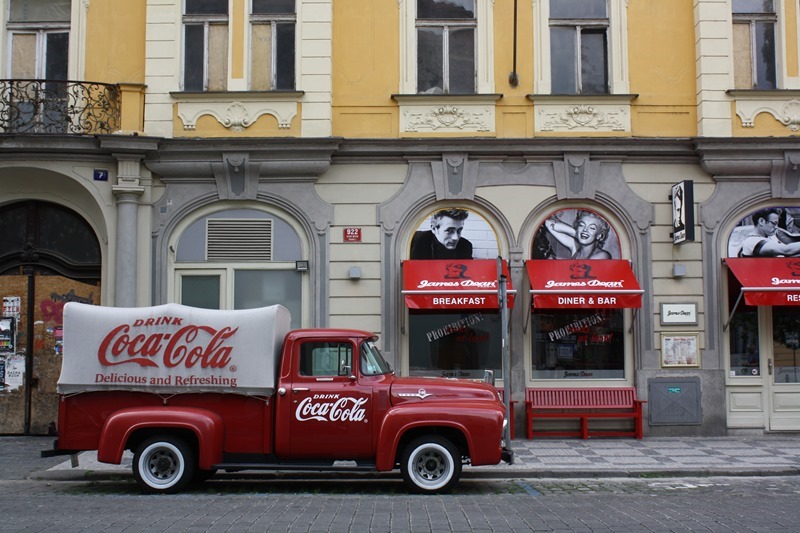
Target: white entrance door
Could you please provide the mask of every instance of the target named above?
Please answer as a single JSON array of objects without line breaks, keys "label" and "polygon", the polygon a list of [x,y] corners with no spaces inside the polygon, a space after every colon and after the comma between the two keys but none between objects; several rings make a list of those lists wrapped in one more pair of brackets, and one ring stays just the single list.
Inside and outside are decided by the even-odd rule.
[{"label": "white entrance door", "polygon": [[768,337],[771,349],[766,362],[768,381],[769,429],[773,431],[800,430],[800,306],[778,307],[772,307],[771,319],[766,330],[772,334]]}]

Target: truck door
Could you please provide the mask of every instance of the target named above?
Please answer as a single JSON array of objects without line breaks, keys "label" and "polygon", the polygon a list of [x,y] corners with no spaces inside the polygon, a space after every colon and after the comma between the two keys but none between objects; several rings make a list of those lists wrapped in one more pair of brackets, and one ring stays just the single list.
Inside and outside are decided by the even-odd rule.
[{"label": "truck door", "polygon": [[290,455],[294,458],[325,458],[347,460],[373,457],[373,406],[372,385],[359,379],[354,365],[357,364],[358,346],[351,341],[315,339],[299,343],[296,349],[294,374],[291,389],[287,391],[289,409]]}]

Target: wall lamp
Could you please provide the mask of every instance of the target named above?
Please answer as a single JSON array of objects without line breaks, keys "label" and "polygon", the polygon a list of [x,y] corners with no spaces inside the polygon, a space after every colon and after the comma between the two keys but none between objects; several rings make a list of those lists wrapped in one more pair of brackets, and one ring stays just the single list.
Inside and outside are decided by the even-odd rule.
[{"label": "wall lamp", "polygon": [[305,272],[309,270],[309,261],[307,260],[300,260],[295,262],[295,270],[298,272]]}]

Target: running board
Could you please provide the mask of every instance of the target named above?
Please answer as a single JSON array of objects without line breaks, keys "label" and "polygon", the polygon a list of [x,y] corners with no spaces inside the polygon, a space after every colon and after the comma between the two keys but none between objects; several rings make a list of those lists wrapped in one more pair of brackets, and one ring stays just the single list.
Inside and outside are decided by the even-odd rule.
[{"label": "running board", "polygon": [[328,462],[232,462],[215,464],[212,468],[227,471],[256,470],[318,471],[335,472],[374,472],[376,469],[374,462],[368,462],[340,461],[347,464],[339,464]]}]

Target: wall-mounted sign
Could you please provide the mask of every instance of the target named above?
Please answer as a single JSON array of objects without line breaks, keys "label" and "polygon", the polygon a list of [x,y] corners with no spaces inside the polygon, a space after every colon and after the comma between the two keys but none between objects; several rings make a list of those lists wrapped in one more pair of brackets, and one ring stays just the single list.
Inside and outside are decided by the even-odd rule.
[{"label": "wall-mounted sign", "polygon": [[662,303],[661,308],[660,319],[661,325],[697,325],[697,305],[694,303]]},{"label": "wall-mounted sign", "polygon": [[102,181],[107,182],[109,178],[109,174],[108,170],[104,169],[93,169],[93,181]]},{"label": "wall-mounted sign", "polygon": [[673,244],[678,244],[695,240],[694,221],[693,181],[689,180],[684,180],[672,186],[670,198],[672,203],[672,230]]},{"label": "wall-mounted sign", "polygon": [[343,229],[343,242],[362,242],[362,229],[357,227],[349,227]]}]

